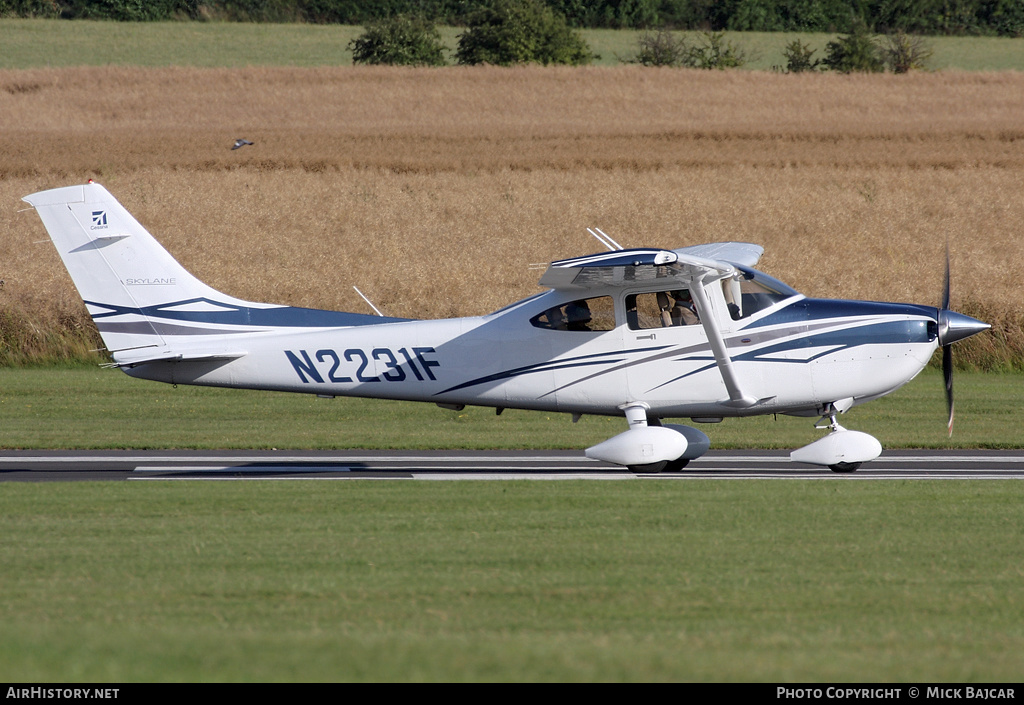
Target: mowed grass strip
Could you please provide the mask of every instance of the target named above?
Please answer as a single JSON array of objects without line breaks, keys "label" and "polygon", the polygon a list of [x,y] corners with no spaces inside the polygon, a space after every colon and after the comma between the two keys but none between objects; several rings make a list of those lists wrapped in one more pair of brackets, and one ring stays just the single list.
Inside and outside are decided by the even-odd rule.
[{"label": "mowed grass strip", "polygon": [[[167,385],[134,379],[117,371],[85,368],[7,369],[0,369],[0,448],[48,448],[345,449],[584,449],[625,430],[624,418],[585,416],[575,425],[568,414],[507,410],[500,417],[490,408],[470,407],[457,412],[422,403],[343,398],[321,399],[308,395]],[[838,419],[844,426],[877,436],[885,448],[1020,448],[1024,443],[1019,400],[1024,396],[1024,374],[958,372],[955,377],[957,408],[954,436],[947,437],[944,389],[940,371],[930,369],[894,394],[858,407]],[[713,448],[798,448],[822,436],[811,418],[761,416],[696,426],[710,436]]]},{"label": "mowed grass strip", "polygon": [[1017,538],[1024,529],[1017,482],[836,482],[209,482],[10,484],[0,496],[1,592],[0,677],[10,681],[707,681],[874,681],[981,682],[1018,680],[1024,663],[1024,579]]},{"label": "mowed grass strip", "polygon": [[[348,44],[365,30],[361,26],[208,22],[121,22],[74,20],[0,19],[0,32],[5,50],[0,56],[0,68],[21,68],[98,65],[243,67],[248,66],[299,66],[352,65],[352,54]],[[932,70],[1024,70],[1024,40],[995,37],[929,37],[926,41],[934,53],[928,65]],[[787,65],[783,51],[794,39],[816,51],[813,58],[824,58],[827,43],[838,35],[819,33],[792,33],[726,32],[726,40],[742,51],[746,59],[744,70],[766,70]],[[597,57],[594,64],[612,66],[631,60],[637,54],[639,30],[584,29],[580,32]],[[454,61],[459,36],[465,28],[441,26],[439,30],[450,62]],[[697,32],[680,33],[692,44],[700,44],[701,34]]]}]

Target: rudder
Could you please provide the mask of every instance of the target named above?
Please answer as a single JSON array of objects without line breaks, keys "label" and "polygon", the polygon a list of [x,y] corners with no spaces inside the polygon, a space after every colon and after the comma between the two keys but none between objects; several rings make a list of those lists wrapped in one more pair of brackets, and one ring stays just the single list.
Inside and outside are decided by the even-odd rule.
[{"label": "rudder", "polygon": [[157,325],[147,314],[148,309],[196,306],[196,302],[217,301],[230,306],[251,305],[218,292],[197,279],[176,261],[102,185],[91,183],[42,191],[23,198],[37,211],[101,334],[107,349],[112,352],[140,348],[165,347],[164,335],[176,333],[173,329]]}]

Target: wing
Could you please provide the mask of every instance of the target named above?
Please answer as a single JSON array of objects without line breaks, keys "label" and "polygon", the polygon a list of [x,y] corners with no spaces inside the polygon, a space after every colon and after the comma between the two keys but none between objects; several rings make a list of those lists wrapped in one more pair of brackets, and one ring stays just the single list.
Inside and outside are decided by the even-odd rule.
[{"label": "wing", "polygon": [[734,264],[750,267],[754,267],[762,256],[764,251],[762,246],[750,243],[736,242],[720,242],[686,247],[674,250],[677,254],[694,256],[708,259],[725,261]]},{"label": "wing", "polygon": [[763,252],[763,248],[755,244],[730,242],[699,245],[674,250],[654,249],[626,249],[552,262],[539,282],[541,286],[562,290],[633,286],[639,284],[664,282],[666,289],[685,287],[710,273],[728,276],[736,273],[735,265],[751,266],[757,262]]}]

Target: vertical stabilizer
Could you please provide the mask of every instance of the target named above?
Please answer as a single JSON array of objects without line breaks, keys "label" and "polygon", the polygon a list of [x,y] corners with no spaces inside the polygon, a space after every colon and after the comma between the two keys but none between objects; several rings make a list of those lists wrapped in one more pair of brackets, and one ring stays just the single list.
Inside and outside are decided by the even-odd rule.
[{"label": "vertical stabilizer", "polygon": [[201,307],[215,301],[231,307],[246,303],[226,296],[199,281],[178,263],[102,185],[91,183],[35,193],[24,198],[37,211],[110,351],[165,347],[165,336],[176,334],[174,327],[153,322],[148,314],[152,310],[184,309]]},{"label": "vertical stabilizer", "polygon": [[35,207],[116,363],[122,366],[160,360],[238,357],[238,344],[253,333],[294,331],[379,324],[406,320],[344,312],[319,310],[245,301],[225,295],[200,281],[177,262],[104,187],[98,184],[92,183],[34,193],[22,199]]}]

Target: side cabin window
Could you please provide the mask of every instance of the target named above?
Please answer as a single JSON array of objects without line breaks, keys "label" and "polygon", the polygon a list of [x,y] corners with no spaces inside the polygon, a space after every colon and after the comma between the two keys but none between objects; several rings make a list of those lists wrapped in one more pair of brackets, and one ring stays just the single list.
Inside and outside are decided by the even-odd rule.
[{"label": "side cabin window", "polygon": [[610,295],[578,300],[550,308],[530,319],[532,325],[539,328],[566,331],[612,331],[615,327],[614,304]]},{"label": "side cabin window", "polygon": [[629,329],[638,330],[698,324],[699,320],[689,290],[683,289],[665,292],[634,294],[626,297],[626,316]]},{"label": "side cabin window", "polygon": [[741,320],[769,307],[798,293],[787,285],[769,276],[755,270],[743,268],[741,276],[737,279],[726,279],[722,281],[723,293],[732,320]]}]

